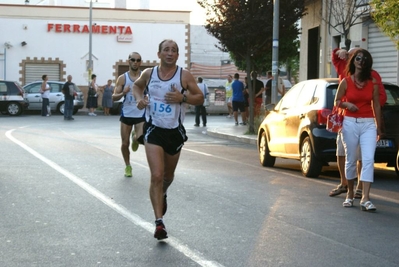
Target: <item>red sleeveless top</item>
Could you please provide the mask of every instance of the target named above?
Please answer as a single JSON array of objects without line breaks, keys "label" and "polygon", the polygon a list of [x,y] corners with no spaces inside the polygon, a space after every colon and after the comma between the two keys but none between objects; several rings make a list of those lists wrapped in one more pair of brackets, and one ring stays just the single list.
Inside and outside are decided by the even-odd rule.
[{"label": "red sleeveless top", "polygon": [[359,118],[374,118],[374,115],[372,107],[373,93],[374,89],[374,85],[372,80],[367,80],[363,88],[358,88],[352,79],[351,76],[347,76],[346,78],[347,85],[345,97],[347,102],[352,103],[357,106],[359,110],[355,112],[352,112],[347,109],[346,108],[344,112],[344,116]]}]

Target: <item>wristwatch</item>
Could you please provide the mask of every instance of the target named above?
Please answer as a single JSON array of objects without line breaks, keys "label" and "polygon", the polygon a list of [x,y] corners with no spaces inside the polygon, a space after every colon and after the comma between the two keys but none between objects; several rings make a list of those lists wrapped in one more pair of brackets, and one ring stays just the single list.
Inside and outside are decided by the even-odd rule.
[{"label": "wristwatch", "polygon": [[185,94],[183,94],[183,97],[182,101],[184,104],[187,100],[187,98]]}]

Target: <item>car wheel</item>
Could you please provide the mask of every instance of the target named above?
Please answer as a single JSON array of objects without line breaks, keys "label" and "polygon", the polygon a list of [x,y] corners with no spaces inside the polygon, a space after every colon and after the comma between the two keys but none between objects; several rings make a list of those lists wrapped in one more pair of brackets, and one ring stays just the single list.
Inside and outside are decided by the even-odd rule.
[{"label": "car wheel", "polygon": [[321,172],[322,168],[322,165],[320,161],[316,159],[316,157],[313,151],[312,145],[309,137],[307,137],[302,141],[300,155],[301,168],[303,175],[307,177],[311,177],[315,178],[318,177]]},{"label": "car wheel", "polygon": [[259,147],[259,157],[261,165],[267,167],[273,167],[275,163],[275,157],[271,156],[270,154],[270,150],[269,150],[267,137],[265,132],[263,132],[260,140]]},{"label": "car wheel", "polygon": [[16,116],[21,114],[22,112],[22,108],[20,104],[16,103],[9,103],[7,106],[7,113],[11,116]]},{"label": "car wheel", "polygon": [[64,114],[64,110],[65,106],[64,102],[60,102],[57,107],[58,114],[59,112],[62,116]]}]

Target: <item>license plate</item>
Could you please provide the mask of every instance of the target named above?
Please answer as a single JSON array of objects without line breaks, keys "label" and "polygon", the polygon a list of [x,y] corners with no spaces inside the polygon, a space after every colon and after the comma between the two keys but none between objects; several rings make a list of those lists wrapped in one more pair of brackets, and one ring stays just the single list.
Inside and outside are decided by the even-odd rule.
[{"label": "license plate", "polygon": [[381,139],[383,140],[379,140],[377,143],[377,147],[392,147],[392,143],[391,140]]}]

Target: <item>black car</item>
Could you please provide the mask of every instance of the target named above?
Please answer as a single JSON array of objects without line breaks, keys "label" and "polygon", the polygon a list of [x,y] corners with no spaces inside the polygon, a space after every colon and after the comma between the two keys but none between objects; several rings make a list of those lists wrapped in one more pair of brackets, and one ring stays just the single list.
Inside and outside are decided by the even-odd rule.
[{"label": "black car", "polygon": [[[317,177],[321,172],[323,166],[328,166],[328,162],[336,162],[336,140],[337,134],[326,130],[327,115],[331,113],[335,96],[339,83],[339,79],[329,78],[303,81],[292,87],[278,103],[266,106],[267,114],[258,131],[258,147],[260,162],[263,166],[274,167],[276,157],[280,158],[295,159],[300,161],[303,175],[307,177]],[[399,87],[392,84],[384,83],[387,96],[387,101],[382,110],[383,119],[381,140],[376,144],[375,163],[387,163],[387,167],[394,167],[399,175],[397,162],[399,138]]]},{"label": "black car", "polygon": [[0,83],[0,112],[5,115],[16,116],[21,114],[29,105],[29,103],[25,97],[24,91],[20,85],[16,82],[10,81],[6,81],[2,80]]}]

